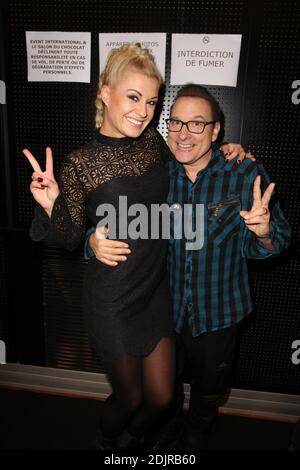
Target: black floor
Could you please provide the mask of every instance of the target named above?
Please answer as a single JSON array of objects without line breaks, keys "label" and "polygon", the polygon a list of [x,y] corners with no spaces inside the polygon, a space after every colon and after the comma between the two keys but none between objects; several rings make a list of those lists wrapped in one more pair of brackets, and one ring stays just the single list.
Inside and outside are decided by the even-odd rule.
[{"label": "black floor", "polygon": [[[102,403],[98,400],[54,396],[23,391],[0,389],[0,449],[31,449],[35,450],[44,449],[58,450],[67,449],[87,450],[92,448],[92,444],[96,433],[100,411]],[[210,450],[288,450],[295,424],[257,419],[253,419],[235,416],[219,415],[211,434],[208,444]]]}]

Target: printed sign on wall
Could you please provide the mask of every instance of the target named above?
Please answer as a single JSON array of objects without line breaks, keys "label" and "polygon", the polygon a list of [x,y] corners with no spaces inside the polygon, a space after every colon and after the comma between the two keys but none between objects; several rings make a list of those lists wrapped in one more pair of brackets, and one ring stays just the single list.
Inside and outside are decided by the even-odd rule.
[{"label": "printed sign on wall", "polygon": [[151,53],[154,56],[156,64],[163,78],[165,77],[165,64],[166,42],[166,33],[99,33],[99,52],[100,74],[103,69],[108,55],[111,49],[117,48],[127,43],[134,42],[140,43],[143,48],[147,48]]},{"label": "printed sign on wall", "polygon": [[171,78],[171,85],[182,85],[188,82],[198,83],[203,85],[236,86],[237,80],[241,42],[241,35],[237,34],[232,35],[202,34],[172,34],[172,41]]},{"label": "printed sign on wall", "polygon": [[28,81],[50,81],[79,82],[90,83],[91,35],[89,32],[44,32],[40,31],[36,32],[28,31],[26,33],[28,76]]}]

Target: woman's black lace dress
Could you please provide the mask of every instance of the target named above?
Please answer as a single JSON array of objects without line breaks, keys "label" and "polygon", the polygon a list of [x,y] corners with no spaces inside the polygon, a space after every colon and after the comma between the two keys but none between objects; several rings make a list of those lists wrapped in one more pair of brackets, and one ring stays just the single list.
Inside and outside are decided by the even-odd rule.
[{"label": "woman's black lace dress", "polygon": [[[37,205],[30,233],[33,240],[37,241],[44,240],[71,250],[77,247],[84,237],[87,218],[96,226],[101,218],[95,214],[100,204],[110,204],[116,209],[117,227],[119,218],[119,196],[127,196],[127,207],[137,203],[142,204],[150,210],[151,204],[165,204],[168,188],[168,179],[166,163],[167,155],[166,143],[154,128],[148,128],[138,139],[126,138],[111,138],[99,134],[96,139],[85,146],[72,152],[63,162],[59,183],[61,192],[55,202],[50,220],[42,208]],[[91,341],[93,345],[105,361],[124,353],[142,356],[147,355],[151,352],[162,337],[173,337],[173,329],[166,271],[166,240],[156,239],[130,239],[121,238],[128,243],[131,250],[126,262],[120,262],[117,267],[110,267],[100,262],[94,257],[89,260],[83,287],[83,308],[86,313]],[[128,221],[135,219],[137,215],[128,217]]]}]

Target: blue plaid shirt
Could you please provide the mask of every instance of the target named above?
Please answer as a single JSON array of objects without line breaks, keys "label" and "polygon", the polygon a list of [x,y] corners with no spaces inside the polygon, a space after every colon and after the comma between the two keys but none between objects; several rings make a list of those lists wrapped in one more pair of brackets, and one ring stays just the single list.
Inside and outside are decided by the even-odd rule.
[{"label": "blue plaid shirt", "polygon": [[247,258],[266,258],[279,253],[290,244],[291,229],[273,195],[271,199],[271,238],[274,248],[271,252],[262,243],[245,225],[244,221],[239,214],[240,210],[251,210],[253,199],[253,184],[257,174],[262,176],[262,191],[271,181],[262,165],[246,158],[241,165],[236,165],[236,158],[227,164],[221,151],[215,150],[207,167],[199,172],[193,184],[186,175],[183,166],[174,160],[169,163],[169,184],[168,205],[181,208],[185,204],[191,204],[193,223],[195,228],[197,204],[201,204],[204,209],[203,226],[204,243],[202,248],[197,250],[186,249],[186,239],[172,237],[169,244],[168,265],[171,293],[173,300],[173,314],[177,333],[181,331],[185,315],[188,315],[188,321],[193,337],[202,333],[226,328],[242,320],[253,308],[248,278]]}]

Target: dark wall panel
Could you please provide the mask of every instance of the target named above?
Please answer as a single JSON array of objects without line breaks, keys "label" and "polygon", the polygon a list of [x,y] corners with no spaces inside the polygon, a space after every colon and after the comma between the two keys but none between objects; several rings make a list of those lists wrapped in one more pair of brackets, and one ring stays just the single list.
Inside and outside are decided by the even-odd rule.
[{"label": "dark wall panel", "polygon": [[24,364],[45,365],[44,342],[44,318],[42,298],[41,265],[41,245],[32,243],[27,230],[9,228],[1,229],[0,234],[0,338],[5,341],[7,348],[7,362],[19,362]]},{"label": "dark wall panel", "polygon": [[46,247],[44,251],[43,262],[43,276],[45,315],[45,333],[47,365],[51,367],[58,367],[91,371],[95,372],[103,369],[99,360],[91,348],[90,348],[85,320],[82,314],[81,301],[81,292],[85,266],[86,262],[82,256],[82,250],[74,253],[66,253],[53,247]]},{"label": "dark wall panel", "polygon": [[7,348],[8,342],[8,295],[7,282],[5,270],[5,257],[4,244],[4,240],[2,236],[0,236],[0,313],[1,311],[0,320],[0,340],[4,341]]},{"label": "dark wall panel", "polygon": [[266,0],[256,6],[247,67],[245,102],[243,116],[242,140],[264,164],[276,185],[275,189],[280,199],[286,215],[292,226],[294,239],[292,249],[278,260],[250,263],[256,309],[253,320],[245,330],[239,353],[238,366],[234,384],[246,388],[263,388],[268,390],[300,392],[300,369],[291,360],[292,342],[300,337],[300,289],[299,227],[300,149],[300,107],[292,103],[291,96],[293,91],[291,87],[293,81],[299,78],[299,40],[300,6],[298,1],[276,2]]}]

